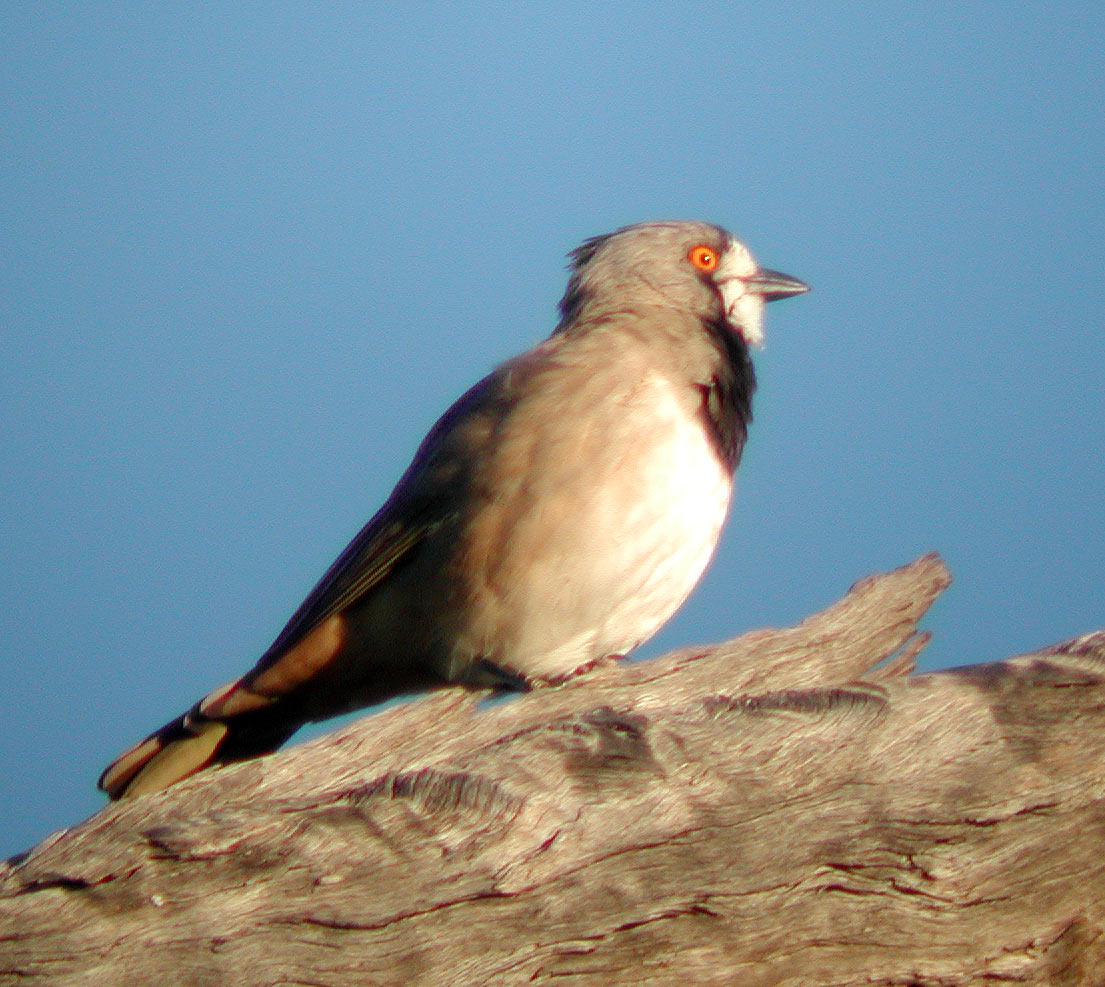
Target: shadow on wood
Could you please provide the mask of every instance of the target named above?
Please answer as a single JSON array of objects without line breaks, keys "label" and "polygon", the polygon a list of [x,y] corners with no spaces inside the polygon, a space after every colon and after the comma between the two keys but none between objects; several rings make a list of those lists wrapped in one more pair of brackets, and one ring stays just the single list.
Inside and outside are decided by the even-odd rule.
[{"label": "shadow on wood", "polygon": [[113,805],[0,870],[0,984],[575,984],[910,985],[1105,984],[1105,906],[1105,632],[1005,662],[912,677],[913,658],[927,640],[916,624],[949,581],[943,562],[930,555],[904,568],[860,582],[839,604],[791,629],[753,632],[717,647],[687,649],[652,661],[603,666],[567,684],[483,708],[473,694],[447,690],[365,718],[347,729],[277,755],[200,775],[158,795]]}]

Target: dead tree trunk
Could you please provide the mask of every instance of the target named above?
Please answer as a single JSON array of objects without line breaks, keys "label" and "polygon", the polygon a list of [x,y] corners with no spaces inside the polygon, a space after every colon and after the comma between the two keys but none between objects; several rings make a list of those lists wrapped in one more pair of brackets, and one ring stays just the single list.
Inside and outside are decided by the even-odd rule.
[{"label": "dead tree trunk", "polygon": [[909,678],[913,658],[924,642],[915,625],[949,580],[942,562],[928,556],[905,568],[860,582],[840,604],[792,629],[754,632],[717,647],[685,650],[653,661],[605,666],[566,685],[483,708],[472,694],[448,690],[364,719],[348,729],[278,755],[199,776],[164,793],[112,806],[0,870],[0,983],[81,985],[642,984],[840,985],[1105,984],[1105,632],[998,664]]}]

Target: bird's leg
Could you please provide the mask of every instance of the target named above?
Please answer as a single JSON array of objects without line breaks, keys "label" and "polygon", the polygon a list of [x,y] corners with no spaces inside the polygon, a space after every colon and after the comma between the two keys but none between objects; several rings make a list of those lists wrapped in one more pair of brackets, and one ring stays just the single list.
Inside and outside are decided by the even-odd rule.
[{"label": "bird's leg", "polygon": [[497,688],[520,692],[527,692],[532,690],[535,685],[534,681],[513,670],[486,659],[480,659],[475,665],[469,677],[473,684],[482,685],[488,685]]}]

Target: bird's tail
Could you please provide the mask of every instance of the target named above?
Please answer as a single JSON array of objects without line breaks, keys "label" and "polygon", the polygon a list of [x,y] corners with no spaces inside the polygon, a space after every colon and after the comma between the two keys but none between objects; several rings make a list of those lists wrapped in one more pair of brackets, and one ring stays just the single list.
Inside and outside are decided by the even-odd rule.
[{"label": "bird's tail", "polygon": [[244,679],[238,679],[212,692],[183,715],[173,720],[116,758],[100,776],[97,786],[113,799],[158,791],[211,765],[225,763],[272,752],[287,740],[303,722],[288,702],[260,696],[248,687]]}]

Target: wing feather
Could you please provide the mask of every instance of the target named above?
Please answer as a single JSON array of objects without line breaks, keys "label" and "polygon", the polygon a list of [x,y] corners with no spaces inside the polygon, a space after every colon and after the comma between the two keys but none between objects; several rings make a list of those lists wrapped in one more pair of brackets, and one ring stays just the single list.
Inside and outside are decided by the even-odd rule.
[{"label": "wing feather", "polygon": [[350,543],[318,583],[257,664],[253,673],[263,671],[330,617],[356,604],[376,587],[430,536],[456,519],[463,504],[468,476],[479,460],[480,447],[489,439],[493,422],[501,420],[513,384],[511,367],[520,361],[512,361],[476,384],[443,415],[429,432],[387,502]]}]

